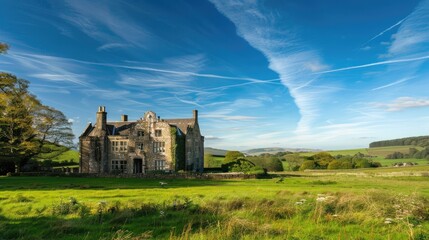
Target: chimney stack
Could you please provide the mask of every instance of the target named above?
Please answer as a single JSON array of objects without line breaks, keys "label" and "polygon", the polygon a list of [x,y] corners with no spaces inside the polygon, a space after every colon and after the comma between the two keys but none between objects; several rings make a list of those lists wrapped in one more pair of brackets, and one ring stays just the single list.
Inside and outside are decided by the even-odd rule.
[{"label": "chimney stack", "polygon": [[107,112],[105,110],[105,106],[99,106],[98,111],[96,115],[96,126],[98,129],[105,130],[107,129]]},{"label": "chimney stack", "polygon": [[128,115],[124,115],[126,114],[122,115],[121,116],[121,121],[123,122],[127,122],[128,120]]},{"label": "chimney stack", "polygon": [[196,123],[198,120],[198,110],[193,110],[193,117]]}]

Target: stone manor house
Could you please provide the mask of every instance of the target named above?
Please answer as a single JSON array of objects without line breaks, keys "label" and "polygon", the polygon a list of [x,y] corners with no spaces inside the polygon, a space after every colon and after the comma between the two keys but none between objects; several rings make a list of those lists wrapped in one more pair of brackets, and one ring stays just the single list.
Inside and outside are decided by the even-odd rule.
[{"label": "stone manor house", "polygon": [[193,109],[193,117],[185,119],[162,119],[152,111],[146,112],[142,118],[136,121],[128,121],[128,115],[122,115],[121,121],[111,122],[107,122],[107,113],[104,106],[100,106],[96,115],[96,122],[94,127],[90,122],[79,138],[80,143],[80,159],[79,168],[81,173],[112,173],[141,174],[153,171],[162,171],[173,172],[181,170],[199,172],[203,171],[204,151],[204,138],[201,134],[198,122],[198,111]]}]

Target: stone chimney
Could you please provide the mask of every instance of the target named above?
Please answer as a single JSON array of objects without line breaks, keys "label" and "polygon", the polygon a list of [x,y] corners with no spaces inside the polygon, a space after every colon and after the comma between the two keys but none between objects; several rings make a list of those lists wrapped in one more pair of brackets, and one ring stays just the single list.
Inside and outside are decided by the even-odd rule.
[{"label": "stone chimney", "polygon": [[126,114],[122,115],[121,116],[121,121],[123,122],[127,122],[128,120],[128,115],[124,115]]},{"label": "stone chimney", "polygon": [[101,130],[106,130],[107,128],[106,124],[107,122],[107,112],[105,110],[105,106],[99,106],[98,111],[96,115],[96,128],[100,129]]},{"label": "stone chimney", "polygon": [[198,123],[198,110],[193,110],[193,117],[196,123],[197,121]]}]

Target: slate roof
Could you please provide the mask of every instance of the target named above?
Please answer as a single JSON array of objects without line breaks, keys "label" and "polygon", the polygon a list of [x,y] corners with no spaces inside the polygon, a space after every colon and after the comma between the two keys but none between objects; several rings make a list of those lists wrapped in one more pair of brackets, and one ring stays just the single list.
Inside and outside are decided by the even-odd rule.
[{"label": "slate roof", "polygon": [[[129,121],[125,122],[107,122],[107,135],[112,136],[112,135],[127,136],[130,134],[130,129],[138,122],[134,122]],[[188,127],[189,127],[193,128],[195,123],[195,119],[191,118],[187,119],[164,119],[163,121],[167,122],[169,125],[179,127],[180,131],[186,134],[187,134]],[[84,131],[81,136],[99,136],[100,134],[98,129],[97,129],[90,123]]]}]

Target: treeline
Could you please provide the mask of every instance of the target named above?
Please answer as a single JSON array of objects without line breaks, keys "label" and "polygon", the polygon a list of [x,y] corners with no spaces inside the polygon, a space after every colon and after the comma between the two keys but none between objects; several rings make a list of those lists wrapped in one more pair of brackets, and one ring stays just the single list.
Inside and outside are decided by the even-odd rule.
[{"label": "treeline", "polygon": [[398,146],[410,146],[410,145],[424,147],[429,146],[429,136],[420,136],[416,137],[411,137],[396,139],[379,141],[370,143],[369,147],[372,148],[379,147]]},{"label": "treeline", "polygon": [[366,168],[370,168],[381,167],[381,164],[370,159],[370,157],[361,153],[358,153],[352,156],[348,155],[339,155],[333,156],[329,153],[323,152],[318,153],[311,156],[301,156],[297,153],[287,152],[283,152],[272,154],[267,153],[256,156],[246,156],[242,153],[238,151],[228,151],[220,167],[225,172],[265,173],[269,171],[273,172],[284,171],[303,171],[309,169],[343,169]]},{"label": "treeline", "polygon": [[[367,168],[372,168],[381,167],[381,164],[379,162],[375,162],[368,158],[363,153],[358,153],[352,156],[348,155],[339,155],[333,156],[326,152],[322,152],[308,157],[301,157],[301,164],[297,164],[296,160],[292,161],[293,167],[289,170],[296,171],[298,170],[303,171],[309,169],[327,169],[331,170],[338,169],[344,169]],[[290,161],[287,156],[286,161]],[[291,165],[291,163],[288,164]]]},{"label": "treeline", "polygon": [[411,158],[420,159],[428,159],[429,161],[429,147],[427,147],[421,150],[420,151],[415,148],[409,148],[409,153],[395,152],[386,156],[386,159],[407,159]]}]

